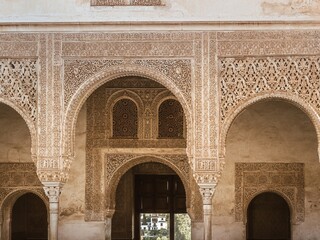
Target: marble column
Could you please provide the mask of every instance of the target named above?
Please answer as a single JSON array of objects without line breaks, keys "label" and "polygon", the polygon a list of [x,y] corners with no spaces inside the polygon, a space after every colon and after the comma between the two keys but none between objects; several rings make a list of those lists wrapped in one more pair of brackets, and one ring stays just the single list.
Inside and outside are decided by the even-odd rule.
[{"label": "marble column", "polygon": [[106,210],[105,229],[105,240],[111,240],[111,236],[112,224],[112,218],[115,211],[114,209],[110,209]]},{"label": "marble column", "polygon": [[57,182],[46,182],[43,187],[46,195],[48,196],[49,200],[49,240],[58,240],[58,228],[59,208],[59,197],[61,193],[62,185],[61,183]]},{"label": "marble column", "polygon": [[211,240],[212,238],[212,230],[211,232],[212,224],[211,220],[212,218],[212,199],[214,192],[215,186],[204,186],[206,187],[201,187],[200,189],[202,196],[203,200],[203,204],[204,222],[204,240]]}]

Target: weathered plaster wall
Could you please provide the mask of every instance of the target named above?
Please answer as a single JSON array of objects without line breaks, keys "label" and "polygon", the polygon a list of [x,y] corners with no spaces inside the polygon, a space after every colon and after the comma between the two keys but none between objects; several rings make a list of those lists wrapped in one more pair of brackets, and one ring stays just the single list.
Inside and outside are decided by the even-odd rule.
[{"label": "weathered plaster wall", "polygon": [[276,20],[304,20],[317,19],[320,13],[320,4],[319,0],[284,0],[280,1],[270,0],[243,1],[231,0],[220,1],[204,0],[199,2],[192,0],[164,0],[165,6],[118,6],[112,7],[100,6],[90,7],[90,0],[71,0],[67,1],[61,0],[57,0],[53,2],[49,0],[31,0],[27,1],[21,0],[17,0],[13,3],[9,0],[4,0],[0,2],[0,22],[52,22],[111,21],[227,21],[231,20],[235,21]]},{"label": "weathered plaster wall", "polygon": [[0,162],[31,162],[31,140],[30,133],[25,121],[23,119],[15,110],[8,106],[4,104],[0,103]]},{"label": "weathered plaster wall", "polygon": [[66,240],[72,239],[87,240],[92,239],[96,240],[103,239],[104,233],[104,222],[85,222],[84,217],[85,187],[85,161],[86,129],[86,104],[84,104],[78,116],[76,128],[76,144],[75,159],[72,164],[68,182],[64,185],[60,200],[59,232],[59,239]]},{"label": "weathered plaster wall", "polygon": [[317,140],[315,130],[311,122],[306,114],[294,106],[288,103],[279,101],[272,101],[268,102],[263,102],[252,105],[239,114],[233,123],[228,133],[226,149],[226,164],[224,170],[213,199],[213,239],[217,239],[221,240],[226,239],[245,239],[245,225],[241,222],[235,222],[235,217],[234,213],[235,205],[235,162],[294,162],[305,163],[305,222],[297,225],[293,225],[292,234],[294,240],[318,239],[320,235],[319,225],[320,211],[320,187],[319,180],[320,168],[317,153]]}]

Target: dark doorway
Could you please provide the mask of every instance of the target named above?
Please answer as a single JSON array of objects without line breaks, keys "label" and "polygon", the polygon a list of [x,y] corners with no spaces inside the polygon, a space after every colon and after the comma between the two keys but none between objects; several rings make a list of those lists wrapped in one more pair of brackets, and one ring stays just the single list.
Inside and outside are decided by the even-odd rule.
[{"label": "dark doorway", "polygon": [[182,227],[188,227],[183,225],[190,225],[188,218],[186,211],[186,196],[183,184],[178,175],[135,175],[135,239],[172,239],[187,240],[191,238],[186,232],[186,234],[178,229]]},{"label": "dark doorway", "polygon": [[11,240],[44,240],[48,239],[48,232],[47,211],[46,207],[42,199],[36,195],[32,193],[26,193],[17,199],[13,207],[12,212],[11,235]]},{"label": "dark doorway", "polygon": [[248,207],[247,216],[247,240],[290,240],[291,238],[290,211],[287,203],[282,197],[277,194],[271,192],[267,192],[258,195],[251,201]]}]

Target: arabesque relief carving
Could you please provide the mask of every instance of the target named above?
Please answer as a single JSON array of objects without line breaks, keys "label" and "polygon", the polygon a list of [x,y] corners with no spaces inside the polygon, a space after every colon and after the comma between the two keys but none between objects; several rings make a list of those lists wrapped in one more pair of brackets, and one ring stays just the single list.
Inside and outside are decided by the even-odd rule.
[{"label": "arabesque relief carving", "polygon": [[32,192],[36,192],[45,199],[46,199],[44,192],[42,188],[42,185],[36,173],[36,168],[34,163],[0,163],[0,174],[1,178],[0,185],[0,206],[2,206],[3,202],[6,198],[6,197],[15,192],[21,191],[26,192],[30,191]]},{"label": "arabesque relief carving", "polygon": [[126,64],[135,65],[149,69],[157,70],[160,74],[164,74],[169,77],[173,84],[177,86],[187,100],[190,107],[191,101],[191,61],[186,59],[160,60],[141,59],[125,61],[127,60],[97,60],[91,59],[89,60],[64,60],[64,66],[65,92],[64,94],[65,106],[67,106],[73,94],[79,87],[82,83],[95,74],[104,70],[111,67],[118,66],[124,68]]},{"label": "arabesque relief carving", "polygon": [[291,93],[303,99],[320,113],[320,58],[317,56],[289,56],[287,57],[270,57],[260,58],[253,57],[241,58],[222,58],[220,62],[221,106],[221,121],[224,121],[233,110],[243,102],[260,94],[271,93],[276,92]]},{"label": "arabesque relief carving", "polygon": [[0,98],[7,99],[11,101],[21,108],[24,112],[31,120],[35,121],[37,117],[37,83],[38,79],[37,68],[37,60],[33,59],[0,59]]},{"label": "arabesque relief carving", "polygon": [[236,163],[235,168],[235,217],[236,221],[241,221],[246,222],[246,218],[247,208],[251,200],[260,193],[268,191],[275,192],[281,195],[287,202],[291,210],[291,220],[295,223],[299,223],[304,221],[305,208],[304,189],[304,163]]}]

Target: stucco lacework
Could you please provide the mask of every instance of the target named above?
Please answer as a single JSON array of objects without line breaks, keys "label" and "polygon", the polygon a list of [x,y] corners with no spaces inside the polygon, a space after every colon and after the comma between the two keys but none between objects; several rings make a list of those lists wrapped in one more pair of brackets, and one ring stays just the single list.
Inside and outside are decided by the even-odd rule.
[{"label": "stucco lacework", "polygon": [[280,194],[287,202],[291,210],[291,220],[295,223],[299,223],[304,221],[305,208],[304,207],[304,164],[300,163],[236,163],[235,168],[235,217],[236,221],[241,221],[246,222],[247,214],[247,208],[251,200],[260,193],[268,191],[274,192]]},{"label": "stucco lacework", "polygon": [[315,126],[318,136],[320,135],[318,116],[320,112],[320,58],[317,56],[288,56],[284,57],[258,57],[236,58],[220,58],[220,85],[221,97],[220,120],[223,124],[221,131],[221,144],[223,154],[227,131],[236,115],[247,106],[262,99],[275,98],[279,98],[287,100],[297,105],[308,114]]},{"label": "stucco lacework", "polygon": [[1,178],[0,185],[0,208],[3,212],[3,205],[6,199],[12,195],[18,192],[33,192],[42,197],[42,199],[47,199],[43,190],[42,185],[37,176],[36,172],[36,168],[34,163],[0,163],[0,174]]}]

